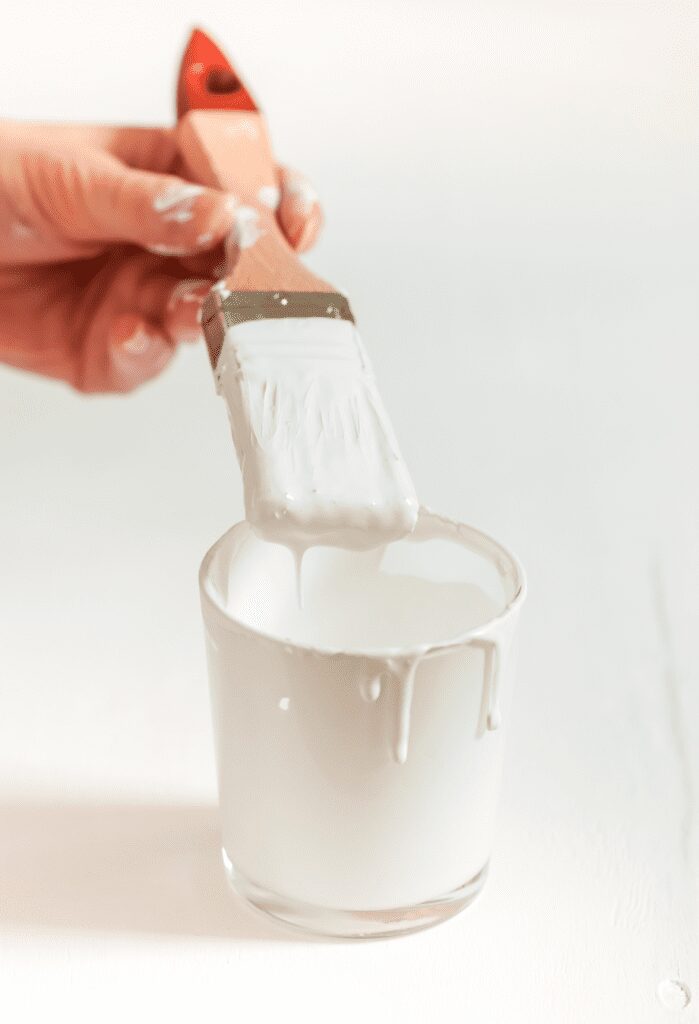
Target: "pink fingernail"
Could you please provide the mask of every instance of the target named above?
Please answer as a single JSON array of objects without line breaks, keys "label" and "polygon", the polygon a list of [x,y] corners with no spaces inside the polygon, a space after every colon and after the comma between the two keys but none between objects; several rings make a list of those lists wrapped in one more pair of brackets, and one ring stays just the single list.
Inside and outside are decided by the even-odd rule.
[{"label": "pink fingernail", "polygon": [[294,246],[297,251],[302,252],[313,243],[322,225],[322,214],[317,210],[308,217],[304,222],[300,233],[298,236]]},{"label": "pink fingernail", "polygon": [[167,304],[165,320],[165,330],[169,337],[178,342],[198,342],[202,336],[199,314],[201,310],[201,304],[210,291],[212,284],[210,280],[192,278],[181,281],[173,289]]},{"label": "pink fingernail", "polygon": [[298,212],[305,213],[309,212],[318,201],[318,194],[308,180],[300,176],[295,176],[287,179],[284,190],[290,198],[291,197],[293,206]]},{"label": "pink fingernail", "polygon": [[206,279],[200,279],[190,278],[180,281],[173,289],[167,303],[167,310],[171,312],[181,303],[200,303],[210,289],[212,282]]},{"label": "pink fingernail", "polygon": [[142,355],[148,351],[152,345],[153,340],[145,330],[140,330],[121,343],[118,349],[131,355]]},{"label": "pink fingernail", "polygon": [[295,248],[300,251],[309,243],[315,230],[313,225],[309,222],[306,222],[296,242]]},{"label": "pink fingernail", "polygon": [[118,390],[130,390],[140,382],[153,376],[166,365],[172,353],[165,339],[147,325],[140,316],[132,314],[125,314],[116,318],[110,327],[108,352],[113,384]]},{"label": "pink fingernail", "polygon": [[111,323],[109,333],[109,345],[116,349],[123,346],[141,333],[145,327],[145,323],[142,317],[131,313],[125,313],[116,317]]},{"label": "pink fingernail", "polygon": [[185,247],[179,246],[174,246],[158,243],[149,243],[144,247],[151,253],[162,256],[176,258],[193,255],[197,253],[197,246],[193,245]]},{"label": "pink fingernail", "polygon": [[175,182],[153,200],[153,209],[159,214],[163,221],[170,221],[178,223],[184,223],[190,221],[194,216],[193,207],[197,198],[205,192],[203,186],[184,182]]}]

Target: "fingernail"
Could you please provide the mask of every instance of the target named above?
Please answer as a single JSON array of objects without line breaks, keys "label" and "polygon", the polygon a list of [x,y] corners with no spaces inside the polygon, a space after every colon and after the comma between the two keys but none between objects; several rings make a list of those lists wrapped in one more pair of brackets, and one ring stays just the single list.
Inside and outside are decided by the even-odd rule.
[{"label": "fingernail", "polygon": [[302,222],[300,231],[299,231],[294,243],[294,248],[299,252],[303,252],[312,245],[322,225],[322,215],[318,207],[313,213]]},{"label": "fingernail", "polygon": [[152,344],[152,338],[143,330],[139,330],[134,335],[123,342],[119,347],[119,351],[128,353],[130,355],[142,355],[148,351]]},{"label": "fingernail", "polygon": [[124,390],[128,390],[136,384],[153,376],[167,364],[172,352],[165,339],[154,329],[150,329],[143,319],[133,314],[124,314],[114,320],[110,328],[108,353],[114,385]]},{"label": "fingernail", "polygon": [[308,221],[304,225],[295,243],[295,248],[301,252],[311,241],[315,231],[315,225]]},{"label": "fingernail", "polygon": [[153,209],[165,222],[186,223],[194,218],[194,204],[196,200],[205,190],[203,186],[184,182],[179,183],[175,182],[153,199]]},{"label": "fingernail", "polygon": [[202,339],[202,333],[199,315],[201,308],[201,304],[211,289],[212,281],[204,279],[192,279],[181,280],[173,289],[166,307],[165,326],[166,332],[174,341],[188,343],[195,343]]},{"label": "fingernail", "polygon": [[299,176],[288,178],[285,184],[285,191],[291,198],[294,209],[302,213],[306,213],[310,211],[314,204],[318,202],[318,194],[308,180]]},{"label": "fingernail", "polygon": [[200,226],[207,228],[196,235],[191,247],[187,250],[156,244],[148,246],[149,250],[159,254],[177,256],[195,255],[200,252],[212,249],[215,245],[220,243],[230,231],[236,220],[237,213],[240,203],[236,196],[230,194],[222,196]]},{"label": "fingernail", "polygon": [[142,336],[147,334],[145,320],[136,314],[126,313],[115,317],[110,326],[109,333],[109,344],[115,350],[125,349],[127,352],[141,349],[146,344]]},{"label": "fingernail", "polygon": [[197,251],[197,246],[193,245],[189,247],[175,246],[159,243],[148,243],[145,247],[149,252],[166,257],[179,257],[193,255]]},{"label": "fingernail", "polygon": [[171,312],[181,303],[197,303],[199,305],[210,289],[213,282],[206,279],[200,279],[191,278],[180,281],[173,289],[167,303],[167,310]]}]

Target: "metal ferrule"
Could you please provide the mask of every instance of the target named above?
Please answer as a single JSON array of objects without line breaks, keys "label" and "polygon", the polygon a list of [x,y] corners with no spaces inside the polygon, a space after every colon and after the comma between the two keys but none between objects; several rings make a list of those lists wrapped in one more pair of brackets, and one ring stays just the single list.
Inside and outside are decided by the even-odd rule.
[{"label": "metal ferrule", "polygon": [[227,328],[246,321],[288,318],[321,317],[354,321],[347,298],[337,292],[229,291],[214,286],[202,305],[202,323],[212,367],[216,368]]}]

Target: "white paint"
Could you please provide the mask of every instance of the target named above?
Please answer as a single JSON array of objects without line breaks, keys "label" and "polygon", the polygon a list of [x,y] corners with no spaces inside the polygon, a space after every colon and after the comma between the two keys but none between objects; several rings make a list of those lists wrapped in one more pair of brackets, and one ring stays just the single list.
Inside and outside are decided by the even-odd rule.
[{"label": "white paint", "polygon": [[404,765],[407,761],[410,735],[411,715],[416,671],[420,662],[420,657],[414,657],[401,661],[393,659],[386,666],[395,680],[398,688],[398,719],[394,745],[394,756],[397,763]]},{"label": "white paint", "polygon": [[227,404],[244,483],[246,516],[261,536],[284,544],[298,553],[314,543],[333,544],[349,548],[370,548],[410,532],[415,525],[419,503],[382,402],[359,335],[353,323],[337,319],[308,317],[245,322],[227,330],[216,372],[218,387]]},{"label": "white paint", "polygon": [[300,213],[308,213],[316,202],[320,201],[316,191],[309,181],[304,177],[300,175],[294,175],[286,178],[283,185],[284,191],[291,197],[293,205]]},{"label": "white paint", "polygon": [[[692,879],[699,880],[699,846],[683,859],[686,806],[668,708],[647,566],[654,557],[662,572],[682,723],[695,791],[699,795],[699,516],[699,477],[692,464],[699,424],[695,259],[696,4],[424,4],[400,21],[399,3],[374,4],[366,19],[349,2],[311,4],[302,17],[282,8],[283,31],[270,31],[270,4],[245,4],[245,38],[266,40],[263,59],[235,34],[229,0],[209,0],[205,19],[248,72],[262,102],[273,105],[272,138],[333,192],[319,266],[345,277],[383,388],[394,364],[404,380],[384,395],[421,496],[510,540],[530,571],[531,597],[522,618],[516,696],[506,724],[503,796],[485,899],[448,925],[409,939],[363,946],[304,942],[246,911],[221,880],[206,678],[190,578],[205,545],[242,511],[242,493],[203,351],[183,350],[162,377],[131,397],[81,399],[41,378],[0,367],[1,460],[6,476],[0,549],[3,578],[0,845],[2,1004],[6,1020],[49,1021],[69,1005],[74,1024],[139,1017],[179,1024],[229,1009],[243,1022],[286,1020],[297,1006],[305,1024],[399,1021],[403,1024],[697,1024],[699,949]],[[109,32],[115,53],[131,53],[134,22],[107,5],[41,5],[4,4],[5,38],[51,40],[25,88],[27,48],[7,45],[0,73],[15,118],[121,123],[125,109],[149,121],[168,117],[166,83],[177,56],[163,44],[163,19],[144,9],[141,46],[160,54],[129,77],[115,60],[103,91],[95,39]],[[299,92],[279,87],[274,70],[303,55],[303,83],[324,81],[334,39],[361,59],[361,74],[337,74],[332,91],[347,120],[341,139],[326,122],[296,141]],[[360,267],[352,259],[365,234],[358,220],[354,175],[361,181],[361,220],[393,243]],[[655,988],[663,978],[682,978],[694,992],[690,1006],[674,1014],[659,1004]],[[436,253],[431,303],[401,300],[425,282],[425,264],[415,251]],[[177,2],[167,12],[169,34],[184,41],[193,9]],[[407,213],[415,187],[435,206],[429,225]],[[399,23],[401,63],[387,76],[385,50]],[[63,44],[81,60],[60,80]],[[322,120],[331,106],[315,91],[309,99]],[[427,88],[410,90],[410,60]],[[469,144],[443,131],[468,124]],[[310,17],[328,43],[309,41]]]},{"label": "white paint", "polygon": [[170,221],[180,223],[186,223],[194,218],[194,205],[196,200],[205,190],[203,186],[190,183],[175,183],[167,188],[164,192],[154,198],[153,207],[156,213],[160,214],[163,221]]},{"label": "white paint", "polygon": [[306,550],[304,546],[299,546],[287,545],[293,560],[294,566],[295,588],[298,608],[303,610],[304,606],[303,589],[303,563]]},{"label": "white paint", "polygon": [[196,242],[198,246],[206,247],[212,240],[214,236],[212,232],[204,232],[197,236]]},{"label": "white paint", "polygon": [[258,190],[257,197],[260,202],[265,206],[273,210],[277,209],[279,205],[281,197],[281,193],[279,187],[275,185],[264,185]]},{"label": "white paint", "polygon": [[252,247],[264,233],[260,226],[260,215],[258,210],[251,206],[243,205],[234,207],[233,214],[233,223],[225,243],[227,255],[231,248],[240,249],[246,249]]},{"label": "white paint", "polygon": [[177,283],[172,290],[167,303],[167,310],[172,312],[179,303],[201,303],[201,290],[212,283],[206,279],[187,278]]},{"label": "white paint", "polygon": [[691,1000],[691,994],[688,986],[683,982],[677,979],[665,979],[659,983],[657,990],[657,994],[660,1001],[665,1008],[669,1010],[683,1010],[688,1006]]},{"label": "white paint", "polygon": [[379,673],[373,677],[361,681],[360,686],[360,694],[363,700],[369,703],[375,703],[381,695],[382,689],[382,678]]},{"label": "white paint", "polygon": [[[519,566],[503,549],[477,532],[422,510],[415,535],[379,549],[358,552],[318,546],[306,552],[303,611],[296,605],[294,572],[284,548],[259,539],[245,522],[229,532],[207,557],[201,576],[206,633],[218,646],[209,649],[224,845],[231,862],[258,884],[285,897],[330,907],[361,909],[407,905],[443,896],[479,872],[489,857],[503,736],[481,729],[482,707],[490,684],[482,647],[512,634],[524,594]],[[500,687],[508,704],[512,682],[512,658],[505,643]],[[280,729],[277,709],[285,706],[294,716]]]}]

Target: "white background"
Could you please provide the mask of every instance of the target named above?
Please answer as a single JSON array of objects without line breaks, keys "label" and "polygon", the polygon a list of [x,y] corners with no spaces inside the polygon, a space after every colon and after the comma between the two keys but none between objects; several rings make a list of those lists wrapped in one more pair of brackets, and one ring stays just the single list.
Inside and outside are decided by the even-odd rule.
[{"label": "white background", "polygon": [[[175,71],[193,17],[218,36],[264,103],[279,156],[309,172],[325,201],[328,228],[310,262],[349,294],[423,502],[489,530],[519,553],[530,574],[498,838],[487,892],[471,910],[442,928],[400,940],[361,945],[308,942],[267,925],[227,896],[218,862],[214,773],[195,572],[205,549],[242,512],[241,491],[223,406],[215,397],[204,349],[183,351],[161,379],[130,398],[80,398],[61,385],[0,369],[0,1014],[7,1021],[294,1020],[315,1022],[611,1022],[699,1021],[698,867],[699,631],[697,209],[697,24],[690,3],[370,3],[156,2],[21,4],[11,1],[2,14],[1,102],[7,116],[165,123],[172,118]],[[686,1010],[666,1009],[656,991],[668,979],[680,979],[695,995]]]}]

